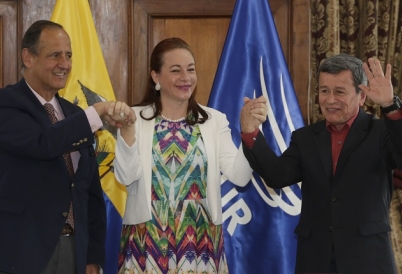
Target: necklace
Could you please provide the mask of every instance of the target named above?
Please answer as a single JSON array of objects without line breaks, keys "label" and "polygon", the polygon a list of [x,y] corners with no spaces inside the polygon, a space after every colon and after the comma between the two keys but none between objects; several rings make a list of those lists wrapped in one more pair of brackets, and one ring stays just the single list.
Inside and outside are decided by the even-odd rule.
[{"label": "necklace", "polygon": [[175,120],[167,118],[167,117],[162,114],[159,115],[165,120],[169,122],[180,122],[186,119],[186,117],[182,117],[178,119]]}]

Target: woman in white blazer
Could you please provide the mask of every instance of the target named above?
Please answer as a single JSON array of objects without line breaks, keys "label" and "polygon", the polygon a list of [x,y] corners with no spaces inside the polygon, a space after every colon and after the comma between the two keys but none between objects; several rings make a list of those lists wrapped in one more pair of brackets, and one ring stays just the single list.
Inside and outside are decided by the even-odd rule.
[{"label": "woman in white blazer", "polygon": [[[156,46],[151,56],[151,71],[146,95],[139,105],[132,108],[136,118],[135,125],[121,128],[118,132],[114,167],[117,180],[127,186],[128,195],[124,217],[119,264],[119,272],[148,273],[228,273],[223,242],[221,192],[221,172],[234,184],[244,186],[249,182],[252,171],[241,149],[237,149],[232,140],[228,121],[223,113],[196,103],[194,91],[197,81],[194,57],[187,43],[178,38],[170,38],[162,41]],[[266,114],[265,103],[257,103],[253,115],[254,119],[265,120]]]}]

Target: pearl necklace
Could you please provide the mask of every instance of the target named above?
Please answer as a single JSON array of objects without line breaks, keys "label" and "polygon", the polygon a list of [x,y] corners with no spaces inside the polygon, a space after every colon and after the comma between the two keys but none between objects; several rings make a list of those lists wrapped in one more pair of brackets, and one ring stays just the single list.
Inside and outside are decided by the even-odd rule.
[{"label": "pearl necklace", "polygon": [[169,122],[180,122],[186,119],[186,117],[182,117],[178,119],[175,120],[167,118],[167,117],[162,114],[159,115],[163,118],[161,119],[163,119]]}]

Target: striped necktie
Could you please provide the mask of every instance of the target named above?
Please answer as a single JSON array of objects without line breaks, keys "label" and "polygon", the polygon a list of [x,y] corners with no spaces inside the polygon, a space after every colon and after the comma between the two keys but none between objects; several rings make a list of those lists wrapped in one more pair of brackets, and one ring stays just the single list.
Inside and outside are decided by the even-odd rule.
[{"label": "striped necktie", "polygon": [[[51,121],[54,125],[58,120],[55,114],[55,110],[52,104],[48,103],[46,103],[43,105],[49,116]],[[72,178],[74,174],[74,170],[72,161],[70,153],[64,153],[63,156],[69,174],[71,178]],[[73,206],[71,201],[68,216],[66,222],[74,229],[73,207]]]}]

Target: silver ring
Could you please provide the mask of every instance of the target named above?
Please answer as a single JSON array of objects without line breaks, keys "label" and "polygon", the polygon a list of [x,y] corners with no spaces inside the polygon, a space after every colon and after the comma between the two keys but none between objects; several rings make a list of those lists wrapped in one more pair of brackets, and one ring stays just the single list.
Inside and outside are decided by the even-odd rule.
[{"label": "silver ring", "polygon": [[120,114],[121,119],[122,118],[126,117],[125,116],[125,115],[122,111]]}]

